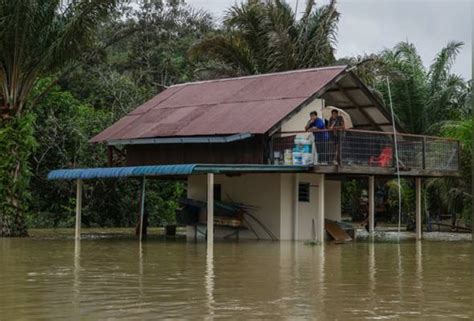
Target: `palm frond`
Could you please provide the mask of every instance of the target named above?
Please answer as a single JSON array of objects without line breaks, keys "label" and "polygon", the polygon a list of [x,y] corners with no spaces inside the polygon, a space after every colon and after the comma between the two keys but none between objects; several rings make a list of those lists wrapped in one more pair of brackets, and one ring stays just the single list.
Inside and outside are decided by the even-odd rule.
[{"label": "palm frond", "polygon": [[251,50],[239,35],[231,34],[225,35],[217,35],[203,39],[192,46],[189,51],[190,57],[193,59],[198,59],[203,55],[223,62],[238,70],[244,74],[252,74],[256,73],[254,61],[252,59]]},{"label": "palm frond", "polygon": [[441,87],[443,82],[447,80],[448,75],[456,58],[464,44],[463,42],[455,41],[451,41],[443,48],[441,50],[437,55],[429,69],[429,74],[431,85],[430,92],[433,94]]},{"label": "palm frond", "polygon": [[70,1],[67,5],[60,0],[41,0],[15,1],[1,0],[0,5],[0,70],[2,82],[2,96],[6,98],[9,111],[13,113],[20,113],[27,100],[38,77],[47,73],[52,74],[74,59],[78,58],[91,45],[95,35],[96,27],[115,5],[117,0],[102,0],[90,1],[86,0]]},{"label": "palm frond", "polygon": [[297,67],[295,59],[296,42],[298,35],[298,31],[295,26],[295,15],[290,6],[286,2],[276,1],[273,3],[269,3],[266,8],[266,16],[265,25],[267,40],[267,46],[266,51],[267,63],[269,71],[280,71],[293,69]]}]

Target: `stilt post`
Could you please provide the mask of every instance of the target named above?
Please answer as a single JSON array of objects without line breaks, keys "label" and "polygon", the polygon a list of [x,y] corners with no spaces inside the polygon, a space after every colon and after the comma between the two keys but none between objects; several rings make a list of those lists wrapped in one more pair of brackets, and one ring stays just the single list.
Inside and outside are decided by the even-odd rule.
[{"label": "stilt post", "polygon": [[214,228],[214,174],[212,173],[208,173],[207,176],[207,242],[208,246],[212,246],[213,244],[214,234],[213,236]]},{"label": "stilt post", "polygon": [[421,200],[422,198],[421,194],[422,186],[421,177],[416,177],[415,179],[416,191],[416,239],[421,241],[422,237],[422,219],[421,215],[422,209],[422,204]]},{"label": "stilt post", "polygon": [[294,240],[298,240],[299,220],[298,222],[299,202],[299,174],[295,172],[294,177],[294,181],[293,202],[293,238]]},{"label": "stilt post", "polygon": [[368,200],[369,204],[368,222],[369,232],[372,236],[373,235],[375,228],[375,178],[372,174],[369,178],[368,191],[369,196]]},{"label": "stilt post", "polygon": [[145,191],[146,183],[146,178],[144,177],[143,176],[142,181],[141,195],[140,210],[140,214],[139,233],[139,240],[141,243],[143,236],[143,228],[144,221],[145,201],[145,195],[146,189]]},{"label": "stilt post", "polygon": [[83,183],[81,179],[77,179],[76,184],[76,210],[75,231],[75,239],[78,240],[81,238],[81,223],[82,203],[82,191]]},{"label": "stilt post", "polygon": [[325,216],[325,175],[323,174],[319,174],[318,191],[318,204],[317,208],[316,231],[316,241],[319,243],[323,243],[325,238],[325,230],[324,226]]}]

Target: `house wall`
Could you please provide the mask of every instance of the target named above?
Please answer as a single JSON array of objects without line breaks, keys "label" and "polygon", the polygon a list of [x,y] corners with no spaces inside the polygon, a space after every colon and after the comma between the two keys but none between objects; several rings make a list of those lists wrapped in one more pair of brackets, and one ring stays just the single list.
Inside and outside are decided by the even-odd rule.
[{"label": "house wall", "polygon": [[[295,187],[295,174],[279,174],[247,174],[231,177],[223,175],[215,175],[215,184],[221,184],[222,200],[238,202],[254,206],[258,208],[253,214],[281,240],[293,240],[295,219],[294,213]],[[318,190],[317,180],[319,174],[307,174],[299,173],[299,182],[310,182],[310,202],[298,202],[298,240],[305,240],[311,239],[313,235],[313,220],[316,220],[318,197]],[[325,181],[325,212],[326,218],[339,221],[341,217],[340,200],[340,181]],[[206,175],[193,175],[188,177],[188,189],[187,196],[196,200],[206,201],[207,182]],[[270,238],[259,225],[251,220],[251,224],[261,239],[266,239]],[[215,237],[221,237],[230,233],[230,231],[222,228],[216,228]],[[240,238],[256,238],[250,230],[240,232]],[[194,229],[188,228],[188,235],[194,238]],[[206,219],[203,214],[202,220]]]},{"label": "house wall", "polygon": [[298,213],[298,239],[303,240],[313,239],[313,219],[314,221],[314,225],[316,224],[318,204],[318,187],[319,189],[318,181],[319,175],[315,174],[299,174],[299,183],[310,183],[310,202],[299,202]]},{"label": "house wall", "polygon": [[313,101],[304,107],[283,123],[281,129],[282,132],[289,131],[303,131],[306,124],[309,119],[309,113],[312,111],[317,111],[319,116],[321,116],[322,110],[324,106],[324,99],[314,99]]},{"label": "house wall", "polygon": [[189,143],[183,144],[158,144],[126,145],[126,162],[127,166],[153,165],[168,164],[192,164],[196,163],[215,164],[262,164],[266,161],[262,134],[240,141],[228,143],[200,144],[193,144]]},{"label": "house wall", "polygon": [[[253,214],[269,229],[280,239],[280,222],[279,218],[280,208],[280,174],[245,174],[245,175],[229,177],[224,175],[215,175],[214,183],[221,185],[222,200],[239,202],[259,208]],[[188,197],[203,201],[206,201],[207,182],[205,175],[193,175],[188,177]],[[249,219],[259,238],[266,239],[271,239],[258,224]],[[240,238],[255,238],[254,234],[250,231],[241,232]],[[215,232],[216,237],[230,232],[227,231]]]}]

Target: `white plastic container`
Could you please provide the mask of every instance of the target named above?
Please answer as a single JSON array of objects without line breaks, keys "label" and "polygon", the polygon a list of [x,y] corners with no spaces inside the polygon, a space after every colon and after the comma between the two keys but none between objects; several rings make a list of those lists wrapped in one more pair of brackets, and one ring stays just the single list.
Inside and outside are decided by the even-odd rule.
[{"label": "white plastic container", "polygon": [[302,153],[302,165],[309,165],[313,164],[313,154],[311,153]]},{"label": "white plastic container", "polygon": [[302,154],[303,153],[297,152],[293,152],[292,155],[293,155],[292,159],[293,163],[293,165],[303,165]]}]

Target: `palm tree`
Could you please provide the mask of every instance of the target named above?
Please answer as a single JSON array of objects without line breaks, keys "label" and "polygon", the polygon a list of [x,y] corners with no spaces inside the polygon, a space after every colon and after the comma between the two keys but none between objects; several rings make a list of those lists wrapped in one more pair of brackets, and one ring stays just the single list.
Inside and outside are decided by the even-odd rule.
[{"label": "palm tree", "polygon": [[[445,120],[452,119],[465,107],[459,104],[459,97],[465,95],[468,88],[466,81],[459,76],[452,73],[451,69],[457,55],[464,43],[451,41],[436,56],[428,69],[424,67],[421,58],[413,44],[406,42],[401,42],[392,49],[386,50],[380,55],[385,67],[384,74],[378,78],[389,77],[392,91],[392,97],[396,115],[408,131],[421,134],[438,133],[440,123]],[[379,78],[379,89],[385,93],[385,97],[388,102],[386,82]]]},{"label": "palm tree", "polygon": [[92,46],[98,24],[106,17],[115,6],[117,0],[77,0],[73,1],[51,0],[0,0],[0,140],[2,155],[0,167],[0,236],[17,236],[26,234],[24,215],[24,199],[28,197],[27,191],[28,171],[27,159],[33,145],[30,138],[32,127],[29,121],[28,112],[42,96],[42,92],[33,98],[31,94],[39,77],[46,75],[59,75],[64,68],[84,55],[85,51]]},{"label": "palm tree", "polygon": [[370,81],[382,94],[388,102],[387,84],[386,79],[390,80],[392,99],[396,116],[407,131],[420,134],[444,135],[464,140],[464,147],[461,153],[460,167],[463,174],[462,179],[448,178],[438,178],[429,180],[426,185],[426,196],[425,201],[427,208],[453,214],[466,211],[470,206],[472,199],[469,188],[471,184],[471,152],[470,147],[472,136],[472,119],[470,115],[470,104],[472,80],[466,81],[461,77],[451,72],[452,67],[463,43],[452,41],[439,51],[428,68],[423,65],[421,58],[413,44],[406,42],[402,42],[376,56],[371,56],[372,60],[358,71],[363,75],[367,75],[367,71],[371,71]]},{"label": "palm tree", "polygon": [[336,61],[334,55],[339,15],[336,9],[336,1],[332,0],[328,5],[316,7],[314,0],[308,0],[302,17],[298,20],[294,11],[285,1],[275,0],[263,1],[249,0],[245,3],[233,5],[227,12],[224,21],[224,29],[219,33],[210,35],[197,43],[191,48],[190,53],[193,58],[198,60],[202,55],[215,60],[211,63],[204,66],[206,70],[213,69],[227,75],[254,74],[322,66],[330,64]]}]

